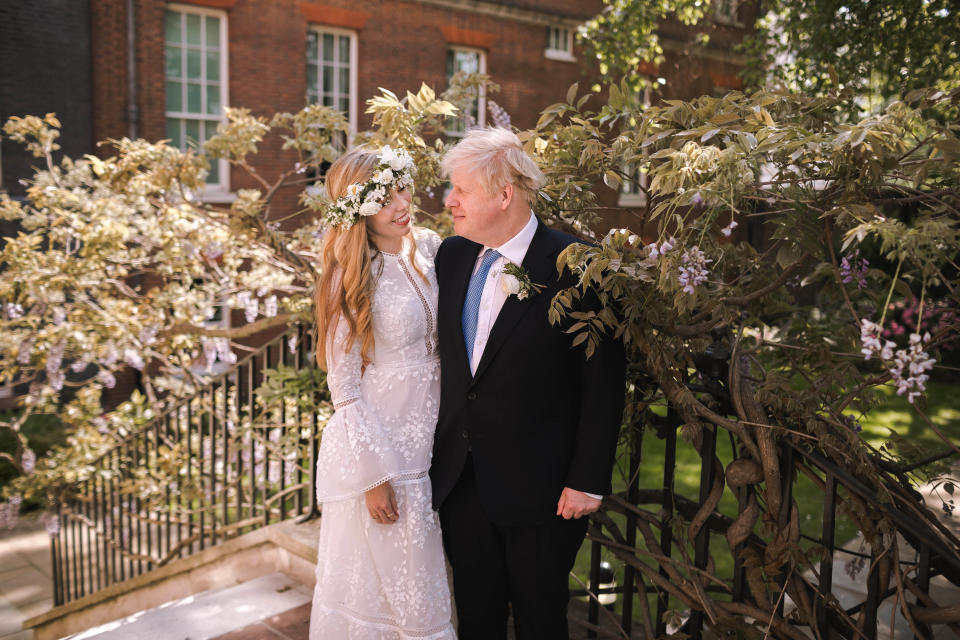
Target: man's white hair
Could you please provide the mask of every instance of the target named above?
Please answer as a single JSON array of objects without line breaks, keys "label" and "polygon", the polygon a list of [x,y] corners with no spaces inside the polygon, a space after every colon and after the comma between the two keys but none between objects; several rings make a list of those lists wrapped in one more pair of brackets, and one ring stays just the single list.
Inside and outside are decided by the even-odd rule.
[{"label": "man's white hair", "polygon": [[544,182],[544,175],[537,165],[524,150],[518,136],[508,129],[495,127],[471,129],[462,140],[452,149],[446,153],[441,163],[443,175],[449,178],[454,170],[461,170],[469,172],[486,192],[492,195],[507,184],[511,184],[532,205],[538,190]]}]

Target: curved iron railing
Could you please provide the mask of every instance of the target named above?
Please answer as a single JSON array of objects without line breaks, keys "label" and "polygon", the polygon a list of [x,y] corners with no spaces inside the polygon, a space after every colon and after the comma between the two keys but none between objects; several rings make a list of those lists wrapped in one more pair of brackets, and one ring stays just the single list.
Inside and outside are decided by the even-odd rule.
[{"label": "curved iron railing", "polygon": [[[194,397],[175,406],[99,460],[92,475],[59,510],[61,529],[52,539],[55,602],[58,606],[277,520],[318,516],[314,498],[320,416],[282,409],[277,423],[258,424],[255,419],[264,371],[280,364],[296,368],[307,366],[312,348],[309,332],[298,329],[278,337],[212,381]],[[593,517],[585,546],[590,556],[589,583],[572,594],[587,598],[586,606],[573,605],[570,620],[589,637],[630,638],[660,637],[667,633],[667,614],[676,603],[655,582],[668,579],[667,571],[650,559],[651,550],[638,547],[637,531],[659,529],[657,553],[673,558],[686,554],[686,540],[675,537],[674,522],[691,522],[715,485],[717,432],[702,428],[699,500],[683,496],[676,490],[678,417],[671,411],[639,428],[655,427],[666,448],[661,488],[641,488],[637,475],[642,463],[642,432],[627,449],[627,490],[606,499],[602,510]],[[917,598],[928,597],[931,578],[939,573],[960,585],[960,548],[951,548],[910,514],[917,504],[878,501],[875,491],[819,451],[815,443],[779,439],[782,492],[781,527],[787,520],[799,472],[823,488],[822,526],[819,536],[807,536],[807,542],[823,547],[815,589],[818,594],[815,625],[792,624],[819,638],[877,638],[877,611],[884,600],[896,594],[896,588],[881,589],[875,549],[866,554],[837,547],[838,491],[883,511],[916,552]],[[869,561],[865,599],[853,606],[841,608],[833,594],[833,565],[843,556],[856,561]],[[726,532],[735,518],[713,511],[693,539],[691,565],[695,571],[709,571],[712,536]],[[731,602],[748,604],[752,597],[743,555],[737,554],[733,568]],[[162,500],[151,503],[128,491],[133,478],[147,478],[157,475]],[[702,638],[706,620],[700,611],[686,611],[675,629],[694,639]],[[155,474],[159,450],[176,451],[183,464],[175,471]],[[619,585],[602,576],[604,553],[618,560]],[[708,380],[696,390],[714,395],[723,403],[723,384]],[[747,506],[747,486],[736,490],[741,514]],[[647,612],[647,593],[656,600],[654,612]],[[921,638],[932,637],[929,626],[919,625]],[[605,596],[616,596],[616,604],[600,605]],[[658,512],[639,508],[651,504]],[[737,550],[751,543],[754,533]]]},{"label": "curved iron railing", "polygon": [[[294,517],[307,519],[318,515],[314,500],[316,447],[319,433],[318,416],[283,407],[277,423],[256,419],[261,406],[257,388],[265,381],[264,372],[280,364],[298,369],[306,364],[313,350],[310,332],[296,328],[267,343],[198,390],[196,395],[173,406],[140,431],[135,432],[94,463],[92,473],[58,509],[59,529],[52,537],[54,605],[62,605],[270,523]],[[159,499],[138,495],[135,486],[152,483]],[[158,468],[179,460],[179,469]]]}]

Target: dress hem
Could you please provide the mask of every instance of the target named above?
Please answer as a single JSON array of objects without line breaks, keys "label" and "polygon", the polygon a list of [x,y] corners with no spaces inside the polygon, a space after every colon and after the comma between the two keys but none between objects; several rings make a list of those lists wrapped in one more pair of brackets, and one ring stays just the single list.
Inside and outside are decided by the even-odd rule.
[{"label": "dress hem", "polygon": [[322,611],[345,618],[348,623],[371,629],[399,634],[402,640],[444,640],[448,639],[455,640],[456,634],[451,622],[423,630],[404,628],[395,623],[381,622],[374,622],[366,619],[344,608],[334,607],[314,602],[313,607],[314,611]]}]

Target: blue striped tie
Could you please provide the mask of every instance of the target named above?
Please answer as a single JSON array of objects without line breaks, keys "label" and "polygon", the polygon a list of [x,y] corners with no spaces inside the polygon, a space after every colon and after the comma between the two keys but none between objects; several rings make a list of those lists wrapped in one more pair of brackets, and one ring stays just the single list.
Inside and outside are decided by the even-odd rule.
[{"label": "blue striped tie", "polygon": [[484,286],[492,264],[502,256],[496,250],[488,249],[484,255],[479,268],[471,277],[464,303],[461,322],[468,358],[468,364],[472,359],[472,354],[477,330],[479,307]]}]

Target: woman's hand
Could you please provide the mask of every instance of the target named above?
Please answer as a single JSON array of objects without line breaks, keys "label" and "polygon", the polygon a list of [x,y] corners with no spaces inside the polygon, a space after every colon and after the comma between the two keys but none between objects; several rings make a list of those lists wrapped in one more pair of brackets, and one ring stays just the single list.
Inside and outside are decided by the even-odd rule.
[{"label": "woman's hand", "polygon": [[365,499],[367,509],[374,521],[380,524],[392,524],[399,518],[396,496],[394,490],[389,482],[385,482],[366,492]]}]

